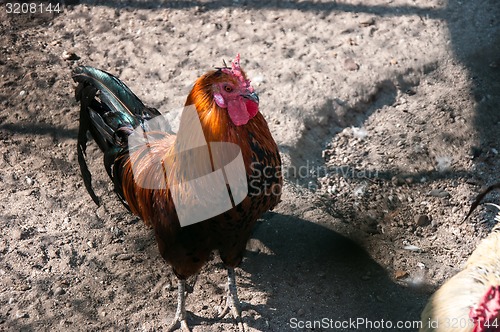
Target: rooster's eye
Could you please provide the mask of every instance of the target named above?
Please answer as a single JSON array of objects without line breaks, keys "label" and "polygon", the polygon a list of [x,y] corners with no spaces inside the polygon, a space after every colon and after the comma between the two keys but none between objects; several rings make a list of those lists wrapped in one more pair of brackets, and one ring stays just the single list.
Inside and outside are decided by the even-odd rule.
[{"label": "rooster's eye", "polygon": [[224,90],[229,93],[233,91],[233,88],[230,86],[226,85],[225,87],[224,85]]}]

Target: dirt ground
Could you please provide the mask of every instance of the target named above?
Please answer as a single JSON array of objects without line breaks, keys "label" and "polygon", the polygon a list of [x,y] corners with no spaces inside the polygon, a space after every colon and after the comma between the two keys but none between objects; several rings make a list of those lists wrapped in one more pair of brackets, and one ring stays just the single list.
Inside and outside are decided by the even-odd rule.
[{"label": "dirt ground", "polygon": [[[486,236],[493,225],[494,210],[481,206],[468,221],[461,222],[479,188],[497,181],[500,168],[500,8],[496,0],[464,0],[224,1],[133,1],[99,2],[74,0],[60,3],[62,13],[7,14],[7,1],[0,1],[0,319],[0,331],[163,331],[174,315],[176,303],[176,278],[158,254],[152,231],[125,210],[117,200],[103,168],[101,156],[94,143],[88,151],[96,189],[104,204],[98,208],[85,191],[76,159],[78,115],[70,69],[83,64],[100,68],[119,76],[147,104],[173,115],[182,106],[192,83],[202,73],[241,53],[242,62],[260,97],[260,105],[283,156],[286,179],[282,203],[259,223],[237,276],[245,323],[251,331],[325,330],[329,327],[300,328],[309,321],[326,319],[334,325],[362,318],[375,324],[346,325],[338,331],[413,331],[429,295],[444,281],[458,271],[479,240]],[[190,279],[187,303],[190,324],[194,331],[237,331],[232,318],[216,319],[224,303],[226,272],[216,256],[196,278]],[[499,203],[500,195],[491,193],[486,201]],[[396,328],[397,321],[406,323],[408,328]]]}]

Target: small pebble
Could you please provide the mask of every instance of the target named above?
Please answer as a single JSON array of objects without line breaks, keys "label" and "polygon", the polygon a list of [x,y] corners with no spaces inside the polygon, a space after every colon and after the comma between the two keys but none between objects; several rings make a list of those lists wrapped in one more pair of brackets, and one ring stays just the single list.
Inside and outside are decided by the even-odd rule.
[{"label": "small pebble", "polygon": [[448,197],[445,197],[441,199],[441,202],[443,206],[449,206],[451,205],[450,201]]},{"label": "small pebble", "polygon": [[120,254],[116,256],[116,259],[124,261],[125,260],[129,260],[133,257],[132,256],[131,254]]},{"label": "small pebble", "polygon": [[394,275],[397,280],[405,278],[409,275],[408,272],[401,270],[396,270]]},{"label": "small pebble", "polygon": [[367,27],[375,24],[375,20],[372,16],[372,18],[370,18],[366,20],[360,22],[360,26],[365,27]]},{"label": "small pebble", "polygon": [[26,91],[24,90],[23,90],[19,92],[19,96],[22,97],[26,95]]},{"label": "small pebble", "polygon": [[434,189],[430,191],[428,195],[430,196],[443,198],[445,197],[449,197],[451,196],[447,191],[439,189]]},{"label": "small pebble", "polygon": [[58,296],[62,295],[66,293],[64,289],[61,287],[57,287],[54,291],[54,295],[57,296]]},{"label": "small pebble", "polygon": [[414,89],[408,88],[409,89],[405,90],[405,93],[411,96],[416,94],[416,91]]},{"label": "small pebble", "polygon": [[62,55],[62,58],[65,60],[79,60],[80,58],[79,56],[72,52],[64,51]]},{"label": "small pebble", "polygon": [[16,313],[16,318],[29,318],[29,316],[27,312],[19,311],[17,312]]},{"label": "small pebble", "polygon": [[420,247],[413,245],[407,245],[403,247],[403,249],[411,251],[420,251],[421,249]]},{"label": "small pebble", "polygon": [[301,308],[297,311],[297,315],[299,316],[303,316],[305,314],[305,310]]},{"label": "small pebble", "polygon": [[327,191],[329,192],[327,193],[333,194],[335,193],[337,188],[335,187],[337,186],[332,185],[334,186],[328,186]]},{"label": "small pebble", "polygon": [[344,69],[351,71],[355,71],[359,69],[359,65],[351,58],[347,58],[344,62]]},{"label": "small pebble", "polygon": [[426,215],[418,215],[416,216],[415,217],[415,223],[419,226],[424,227],[430,224],[431,223],[430,218]]},{"label": "small pebble", "polygon": [[31,286],[28,284],[22,284],[18,286],[17,289],[17,290],[22,291],[26,291],[31,289]]}]

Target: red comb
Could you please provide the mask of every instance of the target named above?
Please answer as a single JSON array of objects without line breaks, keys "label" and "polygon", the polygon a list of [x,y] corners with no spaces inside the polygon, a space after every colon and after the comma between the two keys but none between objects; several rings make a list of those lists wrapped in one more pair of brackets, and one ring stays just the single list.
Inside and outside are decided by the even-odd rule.
[{"label": "red comb", "polygon": [[240,54],[238,53],[235,58],[232,62],[232,68],[233,72],[237,72],[241,73],[240,60]]},{"label": "red comb", "polygon": [[500,319],[498,316],[500,312],[500,286],[491,286],[486,293],[479,304],[471,308],[469,316],[475,323],[474,328],[472,332],[500,332]]},{"label": "red comb", "polygon": [[238,53],[235,58],[232,62],[231,67],[231,69],[227,68],[221,69],[225,72],[233,75],[251,91],[249,92],[253,92],[253,88],[250,85],[250,80],[245,79],[245,76],[243,70],[241,69],[240,62],[240,54]]}]

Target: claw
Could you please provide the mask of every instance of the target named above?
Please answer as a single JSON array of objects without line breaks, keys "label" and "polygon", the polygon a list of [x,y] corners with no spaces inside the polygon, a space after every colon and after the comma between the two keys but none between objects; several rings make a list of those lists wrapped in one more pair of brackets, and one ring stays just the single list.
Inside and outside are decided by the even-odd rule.
[{"label": "claw", "polygon": [[167,329],[167,331],[172,332],[176,330],[179,325],[179,321],[180,323],[180,328],[182,332],[192,332],[187,324],[186,320],[180,320],[176,318],[175,317],[173,321]]},{"label": "claw", "polygon": [[186,320],[185,299],[185,280],[179,280],[178,287],[178,304],[176,312],[174,319],[170,325],[168,326],[167,331],[171,332],[177,329],[180,322],[180,327],[181,331],[186,332],[191,332]]},{"label": "claw", "polygon": [[232,313],[233,317],[236,321],[240,332],[245,332],[248,330],[242,320],[241,313],[240,302],[238,298],[235,277],[235,273],[234,268],[229,267],[227,268],[228,274],[228,289],[226,301],[226,305],[219,316],[219,320],[223,318],[230,312]]}]

